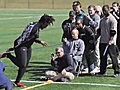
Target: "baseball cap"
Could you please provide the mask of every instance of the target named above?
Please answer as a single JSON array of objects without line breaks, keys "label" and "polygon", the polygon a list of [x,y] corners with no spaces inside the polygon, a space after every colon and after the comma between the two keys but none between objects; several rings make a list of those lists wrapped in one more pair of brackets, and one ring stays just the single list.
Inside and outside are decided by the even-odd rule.
[{"label": "baseball cap", "polygon": [[72,10],[72,11],[69,12],[69,16],[75,16],[76,14],[76,12]]}]

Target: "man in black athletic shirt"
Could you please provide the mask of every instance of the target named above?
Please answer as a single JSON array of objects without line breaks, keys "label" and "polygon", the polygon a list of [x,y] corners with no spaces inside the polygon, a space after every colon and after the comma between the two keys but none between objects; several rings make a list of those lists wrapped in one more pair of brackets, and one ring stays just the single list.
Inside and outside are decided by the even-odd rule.
[{"label": "man in black athletic shirt", "polygon": [[25,85],[20,82],[20,81],[24,74],[26,70],[26,68],[28,64],[31,57],[31,51],[32,51],[31,47],[34,42],[41,44],[44,46],[48,45],[47,44],[46,42],[39,40],[38,41],[39,35],[40,30],[42,30],[48,26],[48,25],[53,24],[53,23],[55,20],[53,17],[46,14],[44,14],[40,19],[38,22],[32,22],[28,24],[30,25],[27,25],[25,29],[22,33],[14,42],[14,47],[9,49],[8,51],[13,50],[14,50],[15,54],[15,56],[11,55],[11,53],[3,53],[1,57],[2,58],[6,56],[8,58],[17,66],[19,67],[18,72],[18,73],[15,83],[18,87],[25,87]]}]

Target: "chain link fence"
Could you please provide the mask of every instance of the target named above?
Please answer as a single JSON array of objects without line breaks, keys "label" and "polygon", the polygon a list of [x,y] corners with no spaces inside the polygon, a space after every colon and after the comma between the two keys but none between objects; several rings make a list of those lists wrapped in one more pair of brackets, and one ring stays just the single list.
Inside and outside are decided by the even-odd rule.
[{"label": "chain link fence", "polygon": [[[76,1],[74,0],[0,0],[0,9],[70,9],[73,1]],[[120,0],[78,0],[81,2],[83,10],[84,9],[86,9],[88,5],[98,5],[103,6],[101,5],[107,4],[112,5],[110,4],[114,1],[116,1],[120,3]]]}]

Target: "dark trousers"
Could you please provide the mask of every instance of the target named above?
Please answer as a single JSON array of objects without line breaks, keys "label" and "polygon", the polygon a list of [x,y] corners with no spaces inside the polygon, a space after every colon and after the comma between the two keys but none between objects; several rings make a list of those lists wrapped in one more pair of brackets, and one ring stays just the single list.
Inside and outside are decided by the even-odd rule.
[{"label": "dark trousers", "polygon": [[116,49],[116,45],[109,45],[105,54],[106,55],[103,55],[106,48],[107,44],[100,43],[100,47],[99,45],[100,51],[100,61],[101,59],[100,66],[100,72],[101,74],[105,74],[107,69],[107,55],[109,54],[110,57],[112,61],[113,66],[112,67],[114,71],[114,74],[118,74],[119,72],[119,67],[117,57]]},{"label": "dark trousers", "polygon": [[16,57],[12,56],[14,55],[8,54],[8,56],[7,57],[17,66],[19,67],[18,73],[15,83],[16,81],[16,83],[20,81],[26,70],[26,68],[28,64],[31,57],[31,48],[24,47],[20,47],[15,49],[15,53]]},{"label": "dark trousers", "polygon": [[120,19],[118,20],[117,31],[117,41],[116,42],[119,50],[120,52]]},{"label": "dark trousers", "polygon": [[84,53],[84,57],[86,60],[88,67],[90,73],[93,69],[94,70],[95,67],[94,64],[95,61],[91,59],[91,56],[94,51],[90,48],[92,47],[91,44],[90,44],[86,45],[86,47]]}]

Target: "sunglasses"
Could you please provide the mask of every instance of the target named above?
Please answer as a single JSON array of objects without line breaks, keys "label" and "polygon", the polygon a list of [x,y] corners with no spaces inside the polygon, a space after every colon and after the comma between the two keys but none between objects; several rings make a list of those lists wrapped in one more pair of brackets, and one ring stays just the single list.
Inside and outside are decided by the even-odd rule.
[{"label": "sunglasses", "polygon": [[61,52],[56,52],[56,54],[59,54]]},{"label": "sunglasses", "polygon": [[99,11],[96,11],[96,13],[99,13]]}]

